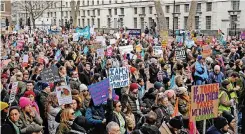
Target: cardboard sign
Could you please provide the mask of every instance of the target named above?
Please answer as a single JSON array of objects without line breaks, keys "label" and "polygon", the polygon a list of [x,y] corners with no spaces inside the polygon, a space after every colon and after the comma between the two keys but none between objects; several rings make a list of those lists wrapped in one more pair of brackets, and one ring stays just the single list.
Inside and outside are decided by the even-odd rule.
[{"label": "cardboard sign", "polygon": [[155,55],[159,55],[163,54],[162,47],[163,46],[155,46],[153,47],[154,53]]},{"label": "cardboard sign", "polygon": [[218,116],[218,108],[219,102],[218,98],[219,92],[219,84],[218,83],[214,84],[200,85],[192,86],[191,91],[191,107],[190,116],[190,120],[195,121],[199,121],[214,118]]},{"label": "cardboard sign", "polygon": [[[93,100],[95,106],[99,105],[106,102],[108,98],[109,93],[108,92],[109,86],[110,88],[109,83],[109,79],[107,79],[109,78],[105,79],[97,83],[93,84],[89,86],[88,87],[89,93],[90,93]],[[113,98],[115,98],[115,92],[113,92]]]},{"label": "cardboard sign", "polygon": [[110,86],[113,88],[117,88],[124,87],[129,85],[129,72],[128,68],[124,67],[121,67],[117,68],[110,68],[109,71],[109,78]]},{"label": "cardboard sign", "polygon": [[186,55],[186,51],[184,46],[180,47],[176,47],[175,51],[176,57],[177,60],[181,60],[185,62],[186,60],[187,62]]},{"label": "cardboard sign", "polygon": [[15,97],[17,92],[18,82],[14,82],[13,84],[12,82],[12,88],[10,92],[9,101],[8,103],[10,104],[11,103],[15,100]]},{"label": "cardboard sign", "polygon": [[56,91],[55,89],[57,97],[59,105],[67,104],[71,104],[72,102],[72,97],[71,90],[69,86],[58,86],[60,87],[56,87]]},{"label": "cardboard sign", "polygon": [[210,46],[208,45],[203,45],[202,48],[202,56],[205,58],[211,56],[212,52],[212,50]]},{"label": "cardboard sign", "polygon": [[101,57],[104,58],[104,49],[102,47],[101,49],[97,49],[96,51],[97,53],[97,57]]},{"label": "cardboard sign", "polygon": [[120,54],[129,53],[132,51],[133,51],[133,46],[131,45],[127,45],[129,46],[119,46],[119,51],[122,53]]},{"label": "cardboard sign", "polygon": [[42,82],[45,82],[50,83],[60,81],[61,79],[58,72],[58,68],[55,66],[50,67],[52,68],[46,68],[42,71],[40,76],[42,80]]},{"label": "cardboard sign", "polygon": [[134,48],[136,48],[136,52],[141,52],[142,50],[142,46],[140,45],[138,45]]},{"label": "cardboard sign", "polygon": [[116,39],[110,39],[110,44],[113,45],[111,44],[116,44]]}]

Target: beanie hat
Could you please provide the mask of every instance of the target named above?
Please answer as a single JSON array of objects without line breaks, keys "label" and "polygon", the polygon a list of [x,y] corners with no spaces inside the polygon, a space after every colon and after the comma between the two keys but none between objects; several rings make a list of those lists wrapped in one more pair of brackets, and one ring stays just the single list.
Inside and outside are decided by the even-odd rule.
[{"label": "beanie hat", "polygon": [[214,118],[214,126],[218,129],[220,129],[227,125],[228,123],[226,119],[226,118],[219,116],[221,117]]},{"label": "beanie hat", "polygon": [[23,108],[27,106],[32,104],[32,103],[30,99],[26,97],[21,97],[19,101],[19,105],[22,109]]},{"label": "beanie hat", "polygon": [[83,90],[88,90],[88,87],[84,84],[80,84],[79,88],[80,92],[85,91]]},{"label": "beanie hat", "polygon": [[131,83],[130,86],[130,91],[133,91],[134,89],[138,89],[138,84],[136,83]]},{"label": "beanie hat", "polygon": [[203,58],[202,55],[198,55],[197,58],[198,62],[199,61]]},{"label": "beanie hat", "polygon": [[225,119],[226,117],[226,120],[228,121],[228,125],[234,118],[234,116],[228,112],[227,111],[223,111],[222,115]]},{"label": "beanie hat", "polygon": [[183,125],[183,122],[181,117],[180,116],[176,116],[170,120],[169,123],[173,128],[181,129]]},{"label": "beanie hat", "polygon": [[135,67],[130,67],[130,72],[133,73],[137,70]]},{"label": "beanie hat", "polygon": [[163,81],[164,84],[166,84],[171,80],[167,77],[164,77],[162,81]]},{"label": "beanie hat", "polygon": [[169,98],[170,98],[174,97],[174,99],[176,95],[174,90],[167,90],[163,93]]},{"label": "beanie hat", "polygon": [[184,87],[180,87],[176,90],[176,94],[181,95],[188,90]]},{"label": "beanie hat", "polygon": [[1,111],[9,106],[8,103],[4,102],[1,101],[0,104],[0,111]]},{"label": "beanie hat", "polygon": [[43,90],[50,85],[47,83],[43,83],[42,86],[42,90]]},{"label": "beanie hat", "polygon": [[31,95],[34,95],[32,96],[36,97],[35,93],[33,91],[29,90],[30,91],[26,91],[23,96],[23,97],[27,97]]},{"label": "beanie hat", "polygon": [[8,74],[5,73],[0,76],[2,77],[0,78],[5,79],[3,78],[8,79]]},{"label": "beanie hat", "polygon": [[154,84],[154,88],[159,89],[164,86],[163,85],[163,84],[159,82],[155,82]]}]

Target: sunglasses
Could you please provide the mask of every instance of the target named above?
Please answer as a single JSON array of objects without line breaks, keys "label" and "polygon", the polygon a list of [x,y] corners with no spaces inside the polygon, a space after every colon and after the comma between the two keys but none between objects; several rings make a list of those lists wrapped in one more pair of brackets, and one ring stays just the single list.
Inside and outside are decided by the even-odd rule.
[{"label": "sunglasses", "polygon": [[81,92],[85,92],[89,90],[84,90]]}]

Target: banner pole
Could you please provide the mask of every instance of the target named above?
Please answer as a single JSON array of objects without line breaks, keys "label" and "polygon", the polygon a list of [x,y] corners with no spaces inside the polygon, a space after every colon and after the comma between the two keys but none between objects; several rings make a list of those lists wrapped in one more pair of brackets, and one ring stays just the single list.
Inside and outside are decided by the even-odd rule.
[{"label": "banner pole", "polygon": [[206,120],[203,120],[203,134],[207,133],[205,132],[206,130]]}]

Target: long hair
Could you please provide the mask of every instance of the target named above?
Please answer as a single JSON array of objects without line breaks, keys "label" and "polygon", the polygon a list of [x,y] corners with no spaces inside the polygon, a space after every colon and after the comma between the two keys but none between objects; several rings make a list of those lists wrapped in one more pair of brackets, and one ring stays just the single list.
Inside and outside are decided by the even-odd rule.
[{"label": "long hair", "polygon": [[69,116],[71,108],[67,108],[63,110],[61,114],[61,123],[67,123],[69,120]]},{"label": "long hair", "polygon": [[55,92],[51,92],[53,93],[50,93],[46,99],[45,103],[44,107],[45,105],[45,117],[47,117],[47,113],[51,112],[50,111],[50,106],[55,107],[57,107],[58,106],[56,93]]}]

